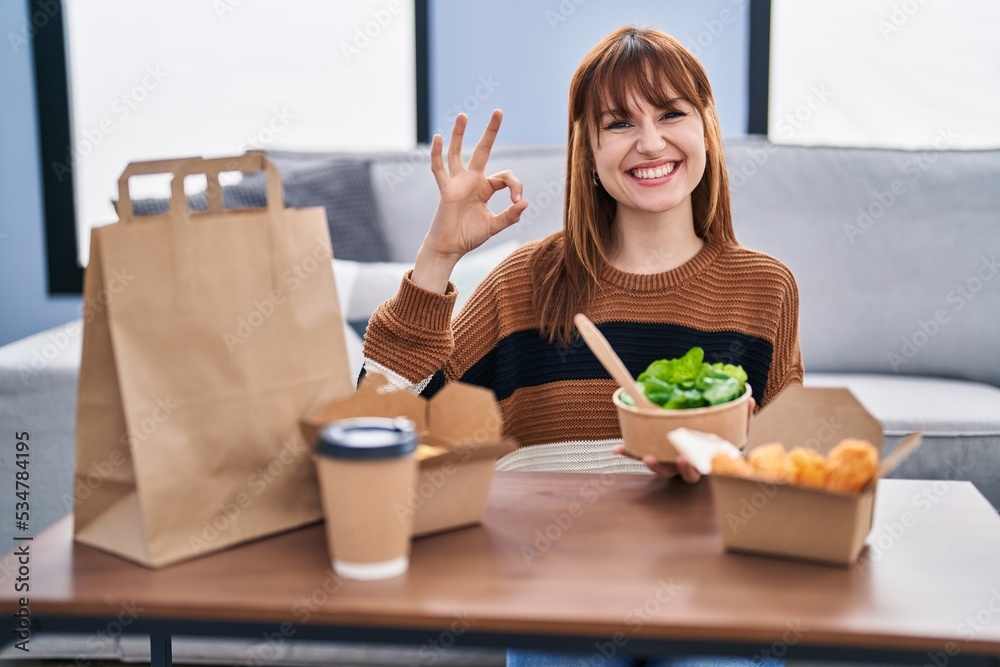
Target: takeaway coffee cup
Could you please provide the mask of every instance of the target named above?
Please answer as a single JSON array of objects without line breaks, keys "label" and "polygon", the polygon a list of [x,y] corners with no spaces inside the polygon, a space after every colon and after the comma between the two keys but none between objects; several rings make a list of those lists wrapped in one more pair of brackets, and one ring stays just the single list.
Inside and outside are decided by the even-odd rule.
[{"label": "takeaway coffee cup", "polygon": [[372,580],[391,578],[408,570],[413,512],[396,512],[397,507],[404,506],[415,484],[418,469],[414,451],[417,445],[414,423],[406,418],[373,418],[341,419],[324,427],[318,434],[315,456],[325,518],[327,540],[334,571],[345,578]]}]

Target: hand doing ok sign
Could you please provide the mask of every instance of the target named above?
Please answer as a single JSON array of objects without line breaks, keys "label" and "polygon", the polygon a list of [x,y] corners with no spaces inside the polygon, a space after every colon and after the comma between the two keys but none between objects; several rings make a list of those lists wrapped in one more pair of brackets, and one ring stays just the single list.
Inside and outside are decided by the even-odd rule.
[{"label": "hand doing ok sign", "polygon": [[[455,264],[465,254],[478,247],[495,234],[517,222],[529,203],[522,198],[523,185],[509,169],[489,176],[485,176],[485,168],[502,121],[502,111],[494,110],[488,124],[467,165],[462,165],[462,141],[468,120],[466,114],[459,114],[456,119],[447,155],[447,168],[443,156],[443,141],[440,135],[434,135],[431,146],[431,168],[440,192],[439,204],[419,252],[412,276],[414,282],[427,289],[443,292]],[[486,205],[495,192],[509,188],[512,204],[500,214],[494,214]]]}]

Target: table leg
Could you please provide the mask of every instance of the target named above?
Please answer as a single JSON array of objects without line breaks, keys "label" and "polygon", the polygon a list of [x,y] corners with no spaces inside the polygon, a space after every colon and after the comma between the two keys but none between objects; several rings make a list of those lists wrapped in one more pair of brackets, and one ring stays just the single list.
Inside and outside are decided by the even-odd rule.
[{"label": "table leg", "polygon": [[171,667],[172,663],[171,640],[170,634],[159,632],[152,632],[150,635],[150,652],[151,667]]}]

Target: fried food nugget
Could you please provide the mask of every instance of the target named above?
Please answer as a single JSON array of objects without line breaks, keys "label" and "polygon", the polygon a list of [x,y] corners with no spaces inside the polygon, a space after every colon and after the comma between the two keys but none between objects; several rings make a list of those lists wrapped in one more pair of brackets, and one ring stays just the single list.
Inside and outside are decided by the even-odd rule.
[{"label": "fried food nugget", "polygon": [[748,460],[753,469],[755,478],[761,481],[770,482],[793,482],[795,478],[795,470],[787,456],[783,444],[779,442],[774,442],[759,446],[751,451],[748,456]]},{"label": "fried food nugget", "polygon": [[747,478],[752,476],[753,472],[753,468],[745,458],[741,457],[732,457],[725,453],[720,451],[713,456],[711,470],[712,474],[719,474],[723,475]]},{"label": "fried food nugget", "polygon": [[447,453],[447,450],[443,448],[422,443],[420,443],[415,451],[415,456],[418,461],[435,457],[442,454]]},{"label": "fried food nugget", "polygon": [[801,486],[815,488],[825,488],[829,471],[828,463],[822,455],[812,450],[796,446],[789,454],[789,460],[794,470],[793,482]]},{"label": "fried food nugget", "polygon": [[872,480],[878,470],[878,451],[869,441],[854,439],[845,439],[831,450],[828,457],[829,463],[829,471],[826,484],[827,489],[835,491],[851,493],[858,493]]}]

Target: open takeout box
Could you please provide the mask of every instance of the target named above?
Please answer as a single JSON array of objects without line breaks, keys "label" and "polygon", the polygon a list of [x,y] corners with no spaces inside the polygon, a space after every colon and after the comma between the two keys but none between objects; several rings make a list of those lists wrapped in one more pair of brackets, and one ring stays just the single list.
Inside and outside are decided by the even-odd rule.
[{"label": "open takeout box", "polygon": [[484,388],[456,382],[448,383],[429,400],[404,390],[390,390],[384,375],[367,374],[355,394],[346,399],[332,402],[301,421],[300,425],[307,442],[314,446],[320,428],[333,421],[355,417],[407,417],[415,423],[420,443],[442,448],[447,452],[420,461],[418,478],[406,504],[395,509],[399,513],[413,512],[413,536],[417,537],[479,523],[484,516],[497,459],[517,448],[516,442],[501,436],[501,416],[493,392]]},{"label": "open takeout box", "polygon": [[880,466],[875,478],[858,494],[852,495],[780,483],[772,483],[712,474],[710,479],[717,521],[727,550],[767,554],[849,566],[856,561],[871,530],[878,479],[889,474],[917,448],[922,437],[920,432],[912,433],[902,439],[889,457],[883,459],[883,431],[881,423],[868,412],[848,389],[793,386],[787,388],[755,416],[749,430],[747,450],[778,440],[789,450],[797,446],[812,449],[825,455],[844,438],[868,439],[879,451]]}]

